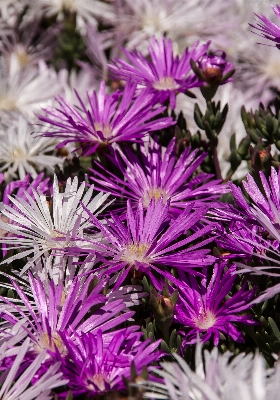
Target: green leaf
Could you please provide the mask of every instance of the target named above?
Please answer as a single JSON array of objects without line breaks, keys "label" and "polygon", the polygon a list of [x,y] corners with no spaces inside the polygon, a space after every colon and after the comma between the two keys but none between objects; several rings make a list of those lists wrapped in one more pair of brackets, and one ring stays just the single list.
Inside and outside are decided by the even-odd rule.
[{"label": "green leaf", "polygon": [[268,321],[271,327],[274,334],[279,341],[280,341],[280,332],[274,320],[270,317],[269,316]]}]

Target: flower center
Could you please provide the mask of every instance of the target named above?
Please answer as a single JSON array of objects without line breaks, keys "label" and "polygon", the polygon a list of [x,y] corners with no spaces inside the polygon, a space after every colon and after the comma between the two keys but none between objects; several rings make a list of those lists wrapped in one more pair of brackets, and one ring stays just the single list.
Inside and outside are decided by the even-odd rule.
[{"label": "flower center", "polygon": [[110,384],[107,380],[102,373],[98,373],[91,377],[87,377],[87,384],[86,384],[88,389],[95,392],[96,392],[98,388],[99,393],[100,392],[104,392],[106,390],[110,389]]},{"label": "flower center", "polygon": [[153,197],[157,203],[161,196],[163,200],[163,204],[166,204],[167,201],[169,196],[168,197],[167,191],[161,188],[152,188],[148,190],[148,191],[144,193],[143,198],[143,205],[146,209],[149,205],[149,204]]},{"label": "flower center", "polygon": [[43,350],[49,350],[53,352],[54,352],[56,347],[61,354],[65,352],[65,347],[62,340],[60,335],[57,332],[53,331],[50,337],[47,332],[42,333],[39,338],[38,343],[35,347],[35,350],[39,353]]},{"label": "flower center", "polygon": [[109,138],[110,137],[112,133],[112,129],[110,125],[108,124],[99,123],[95,123],[94,126],[96,130],[97,131],[101,131],[103,135],[105,138]]},{"label": "flower center", "polygon": [[179,84],[177,84],[173,78],[174,77],[164,77],[159,80],[159,81],[154,83],[153,86],[155,89],[160,90],[175,90],[179,88]]},{"label": "flower center", "polygon": [[4,97],[0,98],[0,109],[8,111],[15,110],[16,108],[16,101],[7,97]]},{"label": "flower center", "polygon": [[13,149],[11,153],[12,157],[15,161],[20,161],[26,159],[26,155],[21,148],[16,148],[14,149]]},{"label": "flower center", "polygon": [[198,317],[195,321],[195,326],[202,330],[206,330],[212,327],[216,322],[216,318],[214,314],[209,310],[203,311],[205,310],[201,310],[198,315]]},{"label": "flower center", "polygon": [[138,244],[132,244],[128,245],[124,252],[122,256],[122,260],[127,262],[132,265],[135,264],[135,261],[142,262],[147,262],[148,260],[149,259],[145,256],[150,247],[150,245],[148,244],[136,243]]},{"label": "flower center", "polygon": [[277,60],[273,59],[275,60],[269,60],[268,62],[261,66],[262,71],[271,79],[279,79],[280,75],[280,64],[278,58]]}]

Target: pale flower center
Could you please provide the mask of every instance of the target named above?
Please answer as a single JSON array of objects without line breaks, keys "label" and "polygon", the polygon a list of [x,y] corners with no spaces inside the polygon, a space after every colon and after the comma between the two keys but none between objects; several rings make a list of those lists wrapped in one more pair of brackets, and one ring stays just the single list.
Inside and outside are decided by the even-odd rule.
[{"label": "pale flower center", "polygon": [[54,352],[56,347],[61,354],[65,352],[65,347],[62,340],[60,335],[56,332],[54,331],[51,335],[51,337],[46,333],[45,332],[41,334],[39,338],[38,343],[35,347],[34,345],[35,350],[39,353],[43,350],[49,350],[53,352]]},{"label": "pale flower center", "polygon": [[266,64],[262,65],[261,69],[263,70],[263,71],[269,78],[274,79],[278,79],[280,76],[280,64],[279,60],[269,60],[271,61]]},{"label": "pale flower center", "polygon": [[17,161],[21,161],[26,159],[26,153],[21,149],[23,148],[17,148],[13,149],[11,153],[13,160]]},{"label": "pale flower center", "polygon": [[153,86],[155,89],[160,90],[175,90],[179,88],[179,86],[172,77],[164,77],[159,80],[159,81],[154,83]]},{"label": "pale flower center", "polygon": [[0,99],[0,109],[8,111],[15,110],[17,108],[16,105],[16,101],[7,97],[3,97],[1,98]]},{"label": "pale flower center", "polygon": [[206,330],[212,327],[216,322],[216,318],[214,314],[209,310],[203,311],[205,310],[201,310],[195,322],[196,327],[200,328],[202,330]]},{"label": "pale flower center", "polygon": [[135,243],[137,244],[131,244],[127,246],[122,256],[122,260],[127,262],[132,265],[134,265],[135,261],[142,262],[148,262],[148,258],[146,256],[147,251],[149,250],[150,246],[149,244]]},{"label": "pale flower center", "polygon": [[142,18],[142,24],[143,30],[149,32],[154,33],[159,32],[163,33],[165,29],[164,28],[163,24],[164,20],[164,17],[161,12],[160,13],[154,14],[149,13],[145,14]]},{"label": "pale flower center", "polygon": [[165,190],[161,188],[151,188],[146,192],[144,193],[143,198],[143,205],[146,209],[149,205],[149,204],[153,197],[154,198],[156,202],[162,197],[163,201],[163,204],[167,204],[166,203],[169,197],[166,191],[167,190]]},{"label": "pale flower center", "polygon": [[92,377],[87,377],[87,387],[89,390],[96,391],[96,387],[101,392],[105,391],[106,387],[106,384],[110,386],[110,384],[106,378],[104,380],[104,375],[101,373],[97,373],[99,374],[96,374]]},{"label": "pale flower center", "polygon": [[75,11],[74,2],[73,0],[62,0],[62,7],[60,8],[64,8],[63,9],[71,12]]},{"label": "pale flower center", "polygon": [[94,126],[96,130],[97,131],[101,131],[103,135],[105,138],[109,138],[110,137],[112,133],[112,129],[110,125],[108,124],[99,123],[95,123]]}]

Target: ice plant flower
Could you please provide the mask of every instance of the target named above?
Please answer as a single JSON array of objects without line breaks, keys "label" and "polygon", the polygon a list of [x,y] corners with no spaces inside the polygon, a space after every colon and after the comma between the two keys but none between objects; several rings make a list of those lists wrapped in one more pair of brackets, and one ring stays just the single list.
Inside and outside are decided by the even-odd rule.
[{"label": "ice plant flower", "polygon": [[136,385],[141,387],[144,391],[143,397],[148,399],[177,400],[189,399],[196,400],[234,400],[237,398],[244,400],[254,400],[275,399],[279,400],[278,382],[279,376],[279,363],[275,371],[267,370],[265,366],[266,362],[263,356],[257,352],[253,354],[240,353],[236,355],[228,351],[222,354],[215,348],[210,352],[207,350],[202,351],[202,346],[199,342],[196,347],[195,362],[195,370],[193,371],[183,358],[173,352],[176,362],[161,362],[161,369],[151,368],[156,375],[162,378],[163,382],[153,381],[139,381]]},{"label": "ice plant flower", "polygon": [[[279,49],[280,49],[280,26],[274,23],[265,16],[266,15],[260,14],[255,14],[257,18],[260,21],[255,25],[249,24],[250,26],[256,30],[256,34],[274,42],[275,42],[275,46]],[[278,5],[272,6],[271,4],[271,7],[278,19],[280,19],[280,6]]]},{"label": "ice plant flower", "polygon": [[97,20],[107,21],[112,20],[114,15],[112,11],[112,6],[103,1],[95,0],[39,0],[34,3],[28,3],[27,15],[26,17],[29,21],[39,16],[50,18],[48,17],[56,18],[62,21],[65,17],[70,15],[74,17],[76,23],[76,27],[84,34],[86,30],[86,22],[95,26],[98,24]]},{"label": "ice plant flower", "polygon": [[58,360],[61,360],[64,377],[69,380],[69,386],[72,390],[74,395],[84,394],[93,395],[101,394],[113,390],[120,390],[125,388],[123,378],[130,379],[131,367],[133,361],[138,375],[144,366],[147,367],[154,361],[158,361],[160,357],[160,353],[157,349],[161,341],[159,340],[152,343],[148,340],[141,342],[131,335],[129,329],[119,331],[115,331],[112,341],[109,344],[104,342],[102,331],[98,330],[95,334],[89,333],[74,336],[74,340],[64,335],[63,340],[64,344],[67,349],[67,356],[63,358],[59,356]]},{"label": "ice plant flower", "polygon": [[[56,348],[64,356],[66,352],[66,348],[62,340],[61,334],[69,332],[70,338],[74,332],[79,335],[83,332],[91,332],[95,333],[99,330],[106,332],[114,328],[130,318],[135,313],[132,311],[126,311],[126,305],[121,298],[114,300],[102,295],[101,292],[108,281],[103,278],[92,290],[88,290],[94,276],[89,275],[86,280],[76,278],[68,288],[68,292],[64,292],[64,287],[60,284],[55,286],[52,280],[46,289],[39,278],[35,279],[30,272],[29,277],[30,291],[27,293],[11,278],[12,287],[16,290],[21,302],[12,302],[9,298],[1,297],[0,313],[2,318],[13,326],[22,321],[24,328],[32,342],[32,347],[34,354],[47,350],[54,352]],[[112,337],[107,335],[107,342]],[[131,332],[139,329],[134,327]],[[29,300],[30,295],[33,299]]]},{"label": "ice plant flower", "polygon": [[184,92],[193,87],[201,86],[202,84],[192,70],[190,63],[191,58],[196,62],[208,49],[210,42],[200,46],[197,41],[189,51],[188,47],[181,56],[175,56],[172,47],[172,40],[162,37],[158,40],[154,38],[150,41],[149,48],[150,61],[137,51],[131,52],[125,49],[123,50],[130,63],[124,61],[120,59],[116,59],[113,65],[109,66],[114,76],[120,79],[126,80],[130,79],[140,85],[147,88],[150,92],[158,95],[161,103],[169,101],[171,108],[175,109],[176,101],[176,94],[180,92]]},{"label": "ice plant flower", "polygon": [[29,123],[24,117],[19,115],[7,129],[5,126],[0,126],[0,138],[1,142],[0,153],[0,171],[5,173],[6,179],[10,180],[18,176],[22,180],[28,172],[32,178],[36,177],[39,171],[45,168],[53,173],[55,165],[62,165],[63,159],[54,155],[54,151],[58,141],[48,138],[38,137],[33,134],[33,130]]},{"label": "ice plant flower", "polygon": [[[9,261],[27,256],[34,253],[34,259],[38,258],[43,254],[55,251],[63,253],[65,248],[73,244],[76,238],[83,236],[84,229],[91,225],[90,219],[82,204],[86,205],[91,211],[97,215],[102,211],[101,207],[109,195],[100,193],[92,199],[93,186],[83,195],[85,187],[85,181],[78,188],[78,180],[76,176],[71,183],[71,177],[67,181],[64,194],[59,192],[59,184],[56,175],[54,175],[53,194],[51,201],[48,201],[46,196],[39,189],[35,191],[32,187],[32,196],[25,192],[26,200],[23,198],[15,198],[8,196],[12,206],[4,204],[1,210],[0,228],[10,234],[0,238],[0,243],[4,243],[13,249],[18,249],[25,250],[9,258]],[[4,222],[3,217],[7,218],[8,222]],[[37,248],[33,246],[37,243]]]},{"label": "ice plant flower", "polygon": [[163,148],[154,141],[150,140],[148,150],[141,144],[140,151],[141,155],[139,159],[132,150],[127,149],[122,152],[120,148],[115,151],[111,160],[121,172],[125,179],[123,179],[104,169],[101,165],[96,164],[104,170],[100,172],[96,169],[91,169],[92,176],[90,177],[99,189],[109,192],[114,196],[131,199],[136,205],[141,198],[144,208],[147,208],[152,198],[157,200],[162,197],[164,205],[170,199],[170,206],[169,211],[176,215],[191,201],[196,200],[196,205],[200,205],[200,202],[213,200],[218,198],[229,190],[228,185],[222,185],[220,180],[212,180],[213,174],[200,173],[193,177],[194,173],[206,156],[206,152],[198,156],[198,149],[191,151],[190,147],[186,148],[177,160],[176,155],[176,147],[175,138],[172,139],[167,148]]},{"label": "ice plant flower", "polygon": [[105,146],[117,142],[136,142],[140,140],[149,132],[168,127],[175,123],[171,117],[164,117],[151,121],[154,117],[159,115],[166,107],[155,106],[156,102],[154,94],[143,91],[136,93],[136,83],[127,82],[122,94],[118,91],[109,95],[105,93],[105,83],[102,81],[99,91],[88,94],[89,110],[77,94],[82,111],[78,110],[62,98],[57,98],[60,108],[49,110],[45,109],[46,116],[42,115],[38,116],[40,120],[56,127],[56,130],[43,133],[44,136],[57,137],[65,140],[58,146],[61,147],[70,142],[76,142],[80,144],[83,151],[82,155],[90,155],[100,146]]},{"label": "ice plant flower", "polygon": [[235,71],[232,63],[228,62],[226,59],[226,53],[220,49],[215,51],[211,51],[201,56],[196,64],[194,60],[191,60],[191,65],[193,70],[201,81],[205,83],[200,88],[202,94],[207,101],[210,101],[214,96],[219,86],[232,81],[231,77]]},{"label": "ice plant flower", "polygon": [[46,400],[51,398],[51,389],[65,385],[68,381],[67,379],[63,379],[63,374],[60,370],[60,361],[54,364],[38,379],[36,383],[31,385],[31,382],[40,368],[43,361],[46,356],[46,352],[44,351],[37,355],[32,362],[26,365],[24,369],[21,368],[24,362],[30,347],[30,339],[26,338],[22,345],[13,349],[18,352],[11,367],[6,369],[0,377],[0,383],[1,387],[0,392],[0,398],[3,400],[28,400],[39,399]]},{"label": "ice plant flower", "polygon": [[228,73],[232,71],[233,74],[233,64],[227,61],[226,60],[226,53],[221,50],[210,51],[210,52],[203,55],[198,59],[197,64],[201,72],[201,77],[204,81],[210,85],[217,84],[223,84],[231,81],[232,79],[228,77]]},{"label": "ice plant flower", "polygon": [[[162,197],[156,201],[153,197],[145,211],[142,201],[139,201],[137,209],[133,210],[130,201],[127,202],[126,225],[118,216],[111,213],[106,225],[98,221],[96,217],[90,213],[93,224],[102,232],[107,244],[93,242],[93,250],[88,236],[81,246],[76,248],[77,254],[84,254],[94,252],[100,254],[104,263],[102,267],[109,274],[118,272],[117,276],[116,287],[120,285],[130,272],[136,277],[141,278],[143,274],[147,274],[156,288],[161,290],[164,278],[176,281],[178,280],[170,273],[170,268],[174,268],[190,271],[197,267],[211,264],[215,258],[208,254],[210,250],[202,247],[213,240],[214,234],[205,237],[209,232],[213,232],[213,226],[210,224],[203,226],[203,224],[196,230],[197,225],[206,212],[208,207],[204,205],[193,211],[193,204],[189,204],[176,219],[169,218],[169,202],[165,204]],[[180,237],[193,228],[194,232],[187,237]],[[201,241],[189,247],[185,247],[197,239]]]},{"label": "ice plant flower", "polygon": [[55,95],[61,92],[61,86],[58,81],[58,77],[56,73],[52,68],[48,68],[46,64],[41,60],[40,66],[30,66],[26,68],[22,68],[19,63],[15,54],[11,54],[9,61],[4,56],[0,56],[0,112],[7,112],[16,111],[21,113],[32,121],[35,119],[34,112],[39,112],[42,106],[46,105],[49,100]]},{"label": "ice plant flower", "polygon": [[183,343],[183,348],[189,343],[197,343],[198,333],[203,343],[212,338],[216,347],[220,341],[220,332],[230,337],[235,341],[241,342],[244,341],[242,333],[235,327],[233,323],[239,322],[247,324],[255,324],[250,314],[245,315],[241,314],[250,307],[249,303],[255,295],[256,289],[247,290],[247,283],[245,282],[239,290],[225,301],[226,296],[228,296],[232,289],[237,277],[234,273],[236,269],[233,265],[225,271],[225,263],[221,262],[214,265],[212,277],[207,285],[207,272],[205,271],[200,283],[194,276],[190,274],[186,281],[181,284],[179,288],[179,299],[175,307],[175,312],[174,316],[175,320],[184,326],[188,330],[187,334],[184,329],[181,333],[185,336]]}]

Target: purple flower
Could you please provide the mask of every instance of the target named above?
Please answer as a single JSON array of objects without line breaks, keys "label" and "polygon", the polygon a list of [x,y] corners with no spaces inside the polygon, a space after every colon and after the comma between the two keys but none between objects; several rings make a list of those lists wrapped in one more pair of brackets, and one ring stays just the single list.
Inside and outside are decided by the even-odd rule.
[{"label": "purple flower", "polygon": [[250,307],[249,302],[253,299],[256,289],[248,290],[246,281],[239,290],[225,301],[225,297],[229,295],[232,290],[237,277],[234,273],[236,268],[233,265],[226,270],[224,262],[214,264],[212,277],[207,285],[207,271],[205,270],[200,282],[191,274],[179,287],[179,299],[175,307],[174,319],[186,328],[190,328],[188,332],[182,331],[181,333],[185,335],[183,346],[189,343],[196,343],[198,333],[204,343],[213,336],[214,338],[214,345],[218,345],[220,338],[220,333],[224,333],[235,341],[242,342],[244,341],[242,333],[237,330],[233,323],[238,322],[249,324],[255,324],[251,315],[245,315],[241,314]]},{"label": "purple flower", "polygon": [[93,280],[90,274],[86,280],[82,279],[80,284],[79,278],[76,278],[68,288],[68,291],[65,293],[61,284],[55,286],[52,280],[46,289],[39,278],[35,279],[29,272],[29,281],[31,294],[34,300],[30,301],[24,291],[15,281],[11,279],[12,285],[20,298],[22,305],[18,302],[15,304],[7,298],[1,296],[2,304],[0,310],[1,318],[9,322],[13,326],[20,322],[24,323],[24,328],[31,339],[33,343],[33,348],[34,352],[39,353],[44,350],[48,350],[53,351],[57,350],[64,354],[66,350],[61,337],[61,333],[68,332],[70,336],[74,332],[79,335],[83,332],[96,332],[100,330],[105,333],[130,318],[135,313],[132,311],[125,312],[126,306],[122,299],[111,299],[106,297],[100,293],[107,283],[108,279],[100,279],[100,282],[94,288],[89,291],[89,286]]},{"label": "purple flower", "polygon": [[201,201],[209,201],[217,198],[229,190],[228,185],[222,185],[220,180],[211,180],[213,174],[201,173],[191,177],[206,156],[206,152],[198,156],[198,149],[192,152],[190,147],[186,148],[177,160],[176,149],[175,139],[172,139],[167,148],[163,148],[155,142],[150,141],[147,151],[143,144],[140,149],[141,158],[138,158],[129,148],[122,152],[120,148],[110,158],[125,177],[121,179],[98,164],[104,171],[90,170],[95,176],[90,177],[96,184],[97,188],[111,193],[112,195],[131,199],[135,204],[142,198],[143,205],[146,209],[153,197],[156,202],[161,196],[164,204],[170,199],[170,206],[169,211],[174,214],[179,214],[180,210],[193,200],[197,200],[195,204],[199,205]]},{"label": "purple flower", "polygon": [[[162,196],[156,203],[153,197],[145,212],[141,199],[139,203],[137,209],[133,210],[129,200],[127,204],[126,225],[117,215],[111,214],[111,218],[107,220],[107,225],[103,224],[93,215],[89,213],[95,225],[103,234],[108,244],[94,243],[91,251],[91,243],[83,241],[83,249],[77,248],[77,253],[88,252],[99,252],[104,263],[102,267],[109,274],[118,272],[116,287],[120,285],[131,270],[134,277],[141,278],[142,274],[147,274],[156,288],[161,290],[164,277],[177,282],[175,277],[169,272],[171,267],[184,270],[192,270],[197,267],[211,264],[216,259],[209,255],[209,250],[202,247],[213,240],[214,235],[204,238],[208,233],[213,231],[213,226],[209,224],[205,226],[199,222],[205,215],[208,207],[204,205],[193,210],[193,204],[188,204],[183,212],[175,219],[168,218],[169,210],[169,201],[165,206]],[[201,241],[188,248],[188,245],[197,240]],[[190,230],[195,231],[186,236],[185,233]]]},{"label": "purple flower", "polygon": [[5,188],[3,195],[3,203],[12,207],[15,205],[10,201],[9,196],[11,196],[16,188],[17,190],[16,195],[22,199],[27,200],[26,193],[34,200],[33,189],[39,190],[43,195],[52,188],[49,185],[50,177],[45,178],[44,173],[40,173],[35,179],[30,182],[30,176],[31,175],[27,174],[24,179],[20,180],[10,181]]},{"label": "purple flower", "polygon": [[123,93],[117,92],[109,95],[105,93],[105,83],[102,82],[98,93],[93,92],[91,97],[88,93],[89,110],[76,92],[82,110],[77,109],[61,97],[56,98],[60,108],[49,110],[45,109],[46,116],[40,114],[39,119],[57,128],[56,129],[42,134],[43,136],[56,137],[63,139],[58,147],[63,147],[66,143],[73,142],[78,142],[83,150],[82,155],[90,155],[100,146],[105,146],[117,142],[136,142],[140,140],[149,132],[165,128],[175,123],[171,117],[165,117],[151,120],[165,109],[165,107],[156,106],[156,100],[154,94],[144,91],[136,92],[136,84],[129,82],[126,83]]},{"label": "purple flower", "polygon": [[[275,45],[279,50],[280,48],[280,26],[274,23],[262,14],[255,14],[256,16],[259,20],[256,25],[248,24],[258,32],[253,32],[263,37],[276,43]],[[276,5],[274,6],[276,7],[271,6],[274,12],[278,19],[280,19],[280,6]]]},{"label": "purple flower", "polygon": [[260,178],[263,188],[263,194],[254,179],[249,173],[246,177],[247,181],[243,180],[243,186],[246,191],[255,204],[252,205],[248,204],[243,195],[241,189],[230,183],[230,187],[233,195],[238,206],[242,208],[242,209],[253,222],[257,222],[264,228],[280,243],[280,235],[279,231],[280,227],[280,201],[279,197],[280,187],[280,170],[277,172],[274,167],[271,167],[271,174],[268,180],[261,170],[260,172]]},{"label": "purple flower", "polygon": [[231,72],[234,73],[234,68],[232,63],[226,61],[226,53],[221,50],[211,51],[209,54],[206,53],[199,58],[197,62],[198,67],[201,73],[200,75],[201,79],[211,86],[212,85],[222,85],[233,80],[227,75]]},{"label": "purple flower", "polygon": [[86,393],[89,395],[97,395],[112,390],[120,390],[125,388],[123,378],[130,378],[131,364],[133,361],[138,375],[144,366],[149,366],[153,361],[158,361],[160,357],[160,353],[157,349],[161,340],[151,343],[149,339],[141,343],[135,335],[131,335],[130,329],[120,330],[115,332],[110,343],[105,343],[103,337],[102,331],[98,330],[96,334],[87,334],[75,335],[74,341],[66,335],[62,336],[67,351],[67,356],[63,359],[60,354],[58,357],[62,364],[62,370],[66,379],[69,379],[69,386],[72,390],[74,395]]},{"label": "purple flower", "polygon": [[66,379],[62,379],[62,372],[60,372],[60,363],[58,362],[51,366],[41,377],[36,383],[31,385],[32,380],[40,368],[43,361],[46,355],[44,351],[37,355],[29,365],[23,365],[30,346],[30,339],[26,338],[22,345],[11,349],[16,356],[10,368],[6,368],[4,372],[1,374],[0,381],[1,388],[0,391],[0,397],[4,400],[19,400],[46,399],[46,400],[51,398],[51,389],[64,385],[69,381]]},{"label": "purple flower", "polygon": [[171,108],[175,109],[176,101],[176,94],[180,92],[184,92],[193,87],[197,87],[202,85],[191,69],[190,60],[197,61],[207,50],[210,44],[210,41],[199,47],[198,42],[189,50],[187,47],[181,57],[175,56],[172,47],[172,40],[163,37],[158,40],[154,37],[150,42],[149,49],[150,60],[146,59],[143,54],[137,51],[131,52],[125,49],[123,51],[131,64],[119,59],[115,60],[115,65],[109,65],[110,69],[117,78],[125,80],[130,79],[145,87],[147,87],[150,93],[158,93],[161,104],[169,100]]}]

